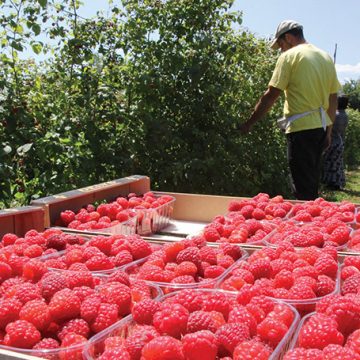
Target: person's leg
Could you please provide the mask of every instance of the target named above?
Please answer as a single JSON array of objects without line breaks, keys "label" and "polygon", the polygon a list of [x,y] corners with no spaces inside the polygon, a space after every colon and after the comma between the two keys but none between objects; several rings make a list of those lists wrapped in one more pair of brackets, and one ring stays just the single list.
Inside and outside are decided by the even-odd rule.
[{"label": "person's leg", "polygon": [[322,128],[320,129],[308,130],[287,134],[288,150],[288,162],[291,176],[292,190],[296,198],[300,200],[312,200],[318,197],[318,191],[321,169],[321,157],[323,150],[326,133]]}]

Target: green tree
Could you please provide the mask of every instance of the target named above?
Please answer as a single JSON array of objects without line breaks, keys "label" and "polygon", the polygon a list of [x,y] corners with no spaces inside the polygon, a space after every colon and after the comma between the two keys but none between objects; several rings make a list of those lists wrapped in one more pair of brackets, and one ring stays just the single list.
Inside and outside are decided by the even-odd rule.
[{"label": "green tree", "polygon": [[349,107],[356,110],[360,111],[360,79],[356,80],[350,80],[346,82],[343,86],[343,91],[349,98]]}]

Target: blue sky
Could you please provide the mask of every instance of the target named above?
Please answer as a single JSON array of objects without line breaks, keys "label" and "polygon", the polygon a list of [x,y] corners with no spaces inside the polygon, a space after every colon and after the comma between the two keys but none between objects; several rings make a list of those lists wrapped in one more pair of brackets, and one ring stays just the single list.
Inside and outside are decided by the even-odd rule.
[{"label": "blue sky", "polygon": [[[301,23],[304,27],[304,33],[307,40],[326,51],[333,57],[336,43],[337,47],[336,65],[339,79],[342,82],[349,79],[360,79],[360,0],[303,0],[299,1],[279,0],[235,0],[232,9],[243,11],[243,26],[260,37],[270,38],[273,34],[279,22],[286,19],[293,19]],[[84,4],[78,13],[85,17],[94,16],[99,9],[105,12],[109,9],[107,0],[83,0]],[[119,5],[119,0],[113,2]]]}]

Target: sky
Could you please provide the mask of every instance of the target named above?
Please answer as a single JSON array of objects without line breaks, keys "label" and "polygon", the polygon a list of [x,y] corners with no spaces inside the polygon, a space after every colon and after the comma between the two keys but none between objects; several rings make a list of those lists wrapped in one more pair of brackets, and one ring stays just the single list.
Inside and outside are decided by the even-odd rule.
[{"label": "sky", "polygon": [[[277,26],[282,20],[291,19],[295,20],[303,25],[305,38],[309,42],[326,51],[333,57],[335,50],[335,44],[337,44],[336,65],[339,80],[343,83],[349,79],[360,79],[360,23],[359,19],[360,9],[360,0],[303,0],[299,1],[283,0],[235,0],[231,10],[238,10],[243,12],[243,27],[262,38],[271,38],[275,31]],[[79,10],[80,15],[87,18],[95,15],[98,10],[103,10],[106,14],[108,7],[108,0],[83,0],[84,5]],[[113,2],[119,5],[119,0]]]}]

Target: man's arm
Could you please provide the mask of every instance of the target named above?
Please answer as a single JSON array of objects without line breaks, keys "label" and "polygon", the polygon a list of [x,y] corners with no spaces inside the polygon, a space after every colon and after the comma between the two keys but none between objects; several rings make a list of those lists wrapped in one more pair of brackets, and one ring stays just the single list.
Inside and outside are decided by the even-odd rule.
[{"label": "man's arm", "polygon": [[334,123],[336,115],[337,103],[337,94],[335,93],[329,95],[329,106],[327,112],[327,113],[331,120],[332,124],[327,127],[326,141],[325,146],[325,150],[328,149],[331,143],[331,139],[332,125]]},{"label": "man's arm", "polygon": [[262,118],[263,118],[273,105],[282,93],[280,89],[270,86],[265,92],[256,105],[254,110],[252,114],[248,120],[244,123],[239,126],[239,130],[244,134],[248,133],[253,125]]}]

